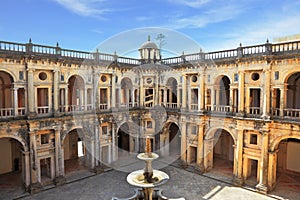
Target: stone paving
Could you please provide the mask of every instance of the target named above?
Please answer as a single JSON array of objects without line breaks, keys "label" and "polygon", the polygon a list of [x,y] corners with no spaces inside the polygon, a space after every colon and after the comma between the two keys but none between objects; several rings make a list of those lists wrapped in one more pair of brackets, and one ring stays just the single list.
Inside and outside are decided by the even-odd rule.
[{"label": "stone paving", "polygon": [[[169,174],[170,180],[164,185],[160,187],[164,192],[163,194],[168,197],[183,197],[187,200],[209,199],[213,200],[222,199],[226,200],[227,199],[264,200],[273,199],[273,198],[245,189],[237,187],[234,187],[227,183],[215,180],[210,178],[177,168],[173,166],[168,166],[161,170]],[[87,199],[110,200],[113,196],[118,197],[128,197],[134,194],[133,189],[135,189],[126,182],[127,172],[113,170],[111,171],[74,182],[58,187],[54,188],[32,195],[21,198],[25,200],[34,199],[43,199],[47,200],[60,199],[68,200],[79,199]]]},{"label": "stone paving", "polygon": [[[170,180],[164,185],[160,186],[165,196],[174,198],[183,197],[187,200],[209,199],[213,200],[240,199],[268,200],[275,199],[300,199],[300,189],[298,188],[285,186],[278,189],[268,195],[263,195],[254,191],[253,187],[235,187],[230,184],[232,177],[221,175],[218,170],[216,174],[213,169],[211,172],[202,175],[192,172],[194,171],[193,167],[189,167],[184,170],[179,167],[181,163],[177,161],[169,165],[170,161],[166,162],[165,158],[155,162],[154,161],[153,166],[155,169],[159,169],[165,172],[170,176]],[[110,200],[114,197],[125,198],[134,195],[134,188],[127,183],[126,178],[129,172],[134,170],[141,169],[144,167],[143,163],[137,161],[134,154],[132,157],[121,160],[113,166],[120,170],[109,170],[99,175],[95,175],[87,171],[78,172],[75,176],[68,178],[68,183],[62,186],[54,187],[54,185],[50,185],[47,189],[37,194],[31,195],[24,193],[20,196],[19,190],[14,193],[11,191],[0,190],[0,199],[12,199],[14,198],[27,200],[32,199],[71,199],[87,199]]]}]

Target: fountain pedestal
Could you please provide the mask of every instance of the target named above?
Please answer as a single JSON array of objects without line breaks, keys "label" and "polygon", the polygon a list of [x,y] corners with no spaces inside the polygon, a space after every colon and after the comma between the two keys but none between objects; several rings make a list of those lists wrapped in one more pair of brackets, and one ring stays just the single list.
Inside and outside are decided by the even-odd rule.
[{"label": "fountain pedestal", "polygon": [[152,165],[152,161],[158,158],[159,157],[157,154],[153,153],[149,154],[143,153],[139,154],[138,154],[137,158],[145,161],[145,166],[144,170],[139,170],[131,172],[127,177],[127,181],[129,184],[143,189],[144,199],[147,200],[153,200],[152,195],[153,197],[153,193],[154,187],[161,185],[165,183],[169,180],[169,176],[164,172],[157,170],[153,170]]}]

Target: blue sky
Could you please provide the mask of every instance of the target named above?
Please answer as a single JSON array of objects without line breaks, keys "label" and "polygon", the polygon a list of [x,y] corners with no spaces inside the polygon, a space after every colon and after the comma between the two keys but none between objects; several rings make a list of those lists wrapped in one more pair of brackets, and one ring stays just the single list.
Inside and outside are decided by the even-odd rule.
[{"label": "blue sky", "polygon": [[[56,0],[3,0],[1,4],[0,21],[0,40],[26,43],[30,37],[34,43],[54,46],[58,41],[62,48],[90,51],[103,42],[107,41],[111,38],[124,33],[129,33],[133,30],[140,30],[146,27],[156,27],[165,30],[172,30],[189,38],[206,51],[215,51],[237,47],[241,42],[244,46],[264,43],[268,37],[272,42],[272,38],[300,33],[300,0],[294,0],[181,0]],[[119,44],[110,48],[106,45],[100,45],[100,51],[110,53],[115,50],[123,53]],[[141,37],[136,37],[136,41],[132,42],[132,49],[147,40],[147,32],[142,32]],[[190,48],[181,43],[179,51],[184,51],[188,53],[199,47]],[[178,40],[171,40],[168,34],[166,34],[166,46],[178,42]],[[151,34],[153,39],[157,32]]]}]

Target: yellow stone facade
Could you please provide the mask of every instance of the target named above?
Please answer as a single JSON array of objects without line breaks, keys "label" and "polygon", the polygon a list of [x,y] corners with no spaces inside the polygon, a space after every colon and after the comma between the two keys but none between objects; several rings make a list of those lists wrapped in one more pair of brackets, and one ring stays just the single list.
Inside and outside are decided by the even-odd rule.
[{"label": "yellow stone facade", "polygon": [[300,41],[285,42],[273,44],[269,43],[223,51],[191,54],[172,58],[160,58],[156,46],[145,44],[141,47],[141,59],[128,58],[96,52],[90,53],[63,49],[58,46],[54,47],[34,44],[30,42],[25,44],[0,41],[0,84],[1,88],[0,105],[0,141],[1,151],[7,152],[0,160],[5,160],[0,167],[0,174],[15,171],[20,171],[26,189],[34,192],[51,183],[59,185],[64,183],[68,172],[68,161],[78,157],[80,152],[84,157],[85,166],[90,170],[99,171],[103,165],[111,165],[127,153],[137,153],[144,150],[143,137],[148,136],[152,139],[153,149],[163,157],[178,157],[187,165],[195,166],[197,170],[205,173],[214,168],[217,160],[223,160],[231,166],[234,183],[240,185],[254,180],[258,191],[267,192],[273,190],[276,185],[278,173],[300,173],[297,152],[300,148],[300,94]]}]

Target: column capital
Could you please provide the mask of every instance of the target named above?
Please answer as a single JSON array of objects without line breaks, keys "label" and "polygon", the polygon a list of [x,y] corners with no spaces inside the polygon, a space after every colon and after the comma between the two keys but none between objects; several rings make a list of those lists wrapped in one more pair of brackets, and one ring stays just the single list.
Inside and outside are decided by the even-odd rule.
[{"label": "column capital", "polygon": [[33,68],[27,68],[26,70],[29,72],[34,72],[36,70]]}]

